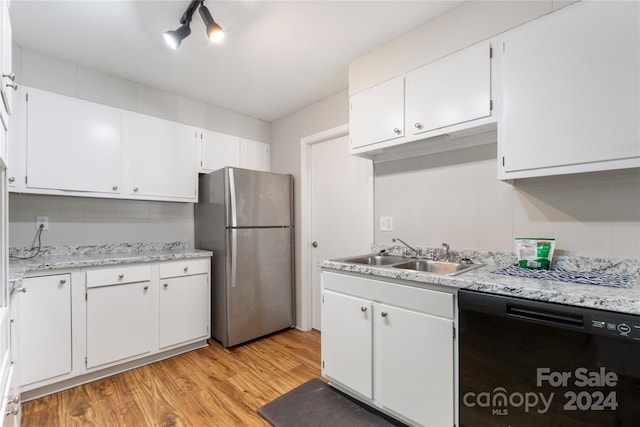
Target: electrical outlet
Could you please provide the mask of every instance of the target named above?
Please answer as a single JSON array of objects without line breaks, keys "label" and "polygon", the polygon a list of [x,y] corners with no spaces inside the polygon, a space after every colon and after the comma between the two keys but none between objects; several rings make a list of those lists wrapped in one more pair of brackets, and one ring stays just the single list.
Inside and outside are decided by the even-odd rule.
[{"label": "electrical outlet", "polygon": [[393,231],[393,221],[391,216],[383,216],[385,217],[380,217],[380,231]]},{"label": "electrical outlet", "polygon": [[48,217],[46,216],[37,216],[36,221],[36,230],[38,230],[42,224],[44,226],[42,229],[43,231],[47,231],[49,230],[49,226]]}]

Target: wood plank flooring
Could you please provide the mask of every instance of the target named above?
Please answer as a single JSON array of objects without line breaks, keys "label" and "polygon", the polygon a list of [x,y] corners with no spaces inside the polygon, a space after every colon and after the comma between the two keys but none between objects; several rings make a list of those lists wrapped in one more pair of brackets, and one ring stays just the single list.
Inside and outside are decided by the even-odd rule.
[{"label": "wood plank flooring", "polygon": [[269,426],[256,412],[257,408],[314,377],[320,377],[320,332],[305,332],[292,329],[231,349],[225,349],[215,341],[210,341],[209,347],[188,353],[25,403],[22,408],[22,426],[110,426]]}]

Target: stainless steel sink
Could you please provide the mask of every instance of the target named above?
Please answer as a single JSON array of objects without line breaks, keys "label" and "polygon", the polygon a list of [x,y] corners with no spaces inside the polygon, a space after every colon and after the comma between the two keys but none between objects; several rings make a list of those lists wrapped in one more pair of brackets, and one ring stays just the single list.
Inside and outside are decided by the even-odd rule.
[{"label": "stainless steel sink", "polygon": [[370,265],[389,265],[401,262],[406,260],[406,258],[400,256],[384,255],[367,255],[350,258],[344,258],[337,261],[357,264]]},{"label": "stainless steel sink", "polygon": [[412,260],[407,262],[399,263],[393,265],[394,268],[439,274],[450,275],[457,275],[482,266],[484,264],[473,264],[454,262],[427,260]]},{"label": "stainless steel sink", "polygon": [[418,259],[392,255],[379,255],[372,254],[353,257],[337,259],[334,261],[363,265],[402,269],[407,270],[445,275],[457,275],[482,266],[485,264],[477,264],[462,262],[453,262],[423,259]]}]

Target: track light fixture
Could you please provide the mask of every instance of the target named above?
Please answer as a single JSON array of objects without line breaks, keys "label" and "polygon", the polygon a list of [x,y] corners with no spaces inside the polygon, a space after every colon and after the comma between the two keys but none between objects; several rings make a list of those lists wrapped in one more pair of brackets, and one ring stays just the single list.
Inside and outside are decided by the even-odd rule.
[{"label": "track light fixture", "polygon": [[178,29],[171,31],[166,31],[163,35],[166,43],[173,49],[177,49],[180,45],[183,39],[191,34],[190,25],[193,15],[197,8],[205,24],[208,38],[213,42],[220,42],[224,37],[224,32],[220,26],[216,23],[208,9],[204,4],[204,0],[192,0],[187,7],[180,20],[181,25]]}]

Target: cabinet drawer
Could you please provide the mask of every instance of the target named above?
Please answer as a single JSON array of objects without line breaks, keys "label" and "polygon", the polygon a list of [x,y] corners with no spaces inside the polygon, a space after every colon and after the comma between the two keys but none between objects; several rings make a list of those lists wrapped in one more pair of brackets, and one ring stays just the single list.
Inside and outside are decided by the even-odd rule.
[{"label": "cabinet drawer", "polygon": [[151,269],[149,265],[138,265],[134,266],[122,266],[106,269],[86,271],[86,279],[88,288],[108,285],[149,281],[151,278]]},{"label": "cabinet drawer", "polygon": [[159,265],[160,273],[160,278],[178,277],[199,274],[205,274],[209,272],[210,258],[204,259],[190,259],[163,263]]},{"label": "cabinet drawer", "polygon": [[322,285],[325,290],[332,290],[391,305],[401,307],[444,318],[453,319],[454,315],[454,298],[452,293],[427,289],[363,277],[342,274],[324,271],[322,275]]}]

